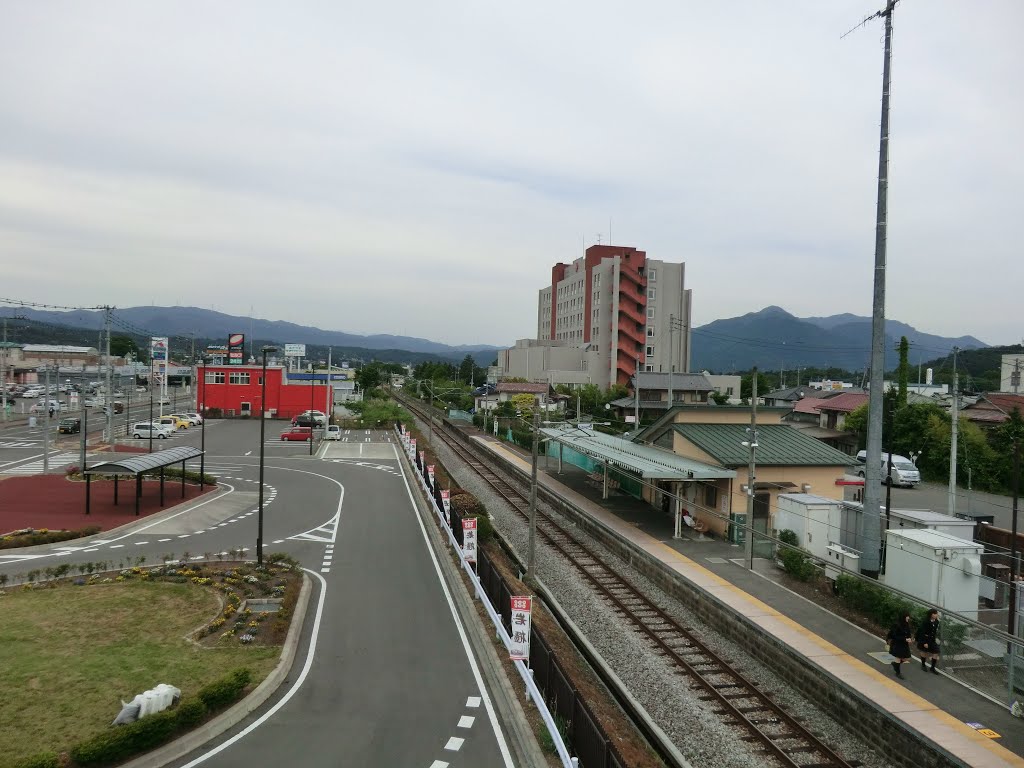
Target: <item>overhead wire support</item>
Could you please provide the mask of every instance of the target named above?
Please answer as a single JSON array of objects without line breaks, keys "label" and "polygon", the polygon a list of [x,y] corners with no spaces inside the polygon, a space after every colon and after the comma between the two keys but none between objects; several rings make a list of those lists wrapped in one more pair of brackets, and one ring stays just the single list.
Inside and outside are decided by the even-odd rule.
[{"label": "overhead wire support", "polygon": [[877,577],[879,573],[882,530],[881,521],[881,465],[883,422],[885,349],[885,305],[887,249],[889,130],[892,42],[892,17],[897,0],[888,0],[885,8],[868,17],[853,29],[857,29],[876,18],[884,18],[885,25],[882,94],[877,187],[876,234],[875,241],[871,348],[869,386],[869,398],[864,497],[862,521],[862,547],[861,570],[867,575]]}]

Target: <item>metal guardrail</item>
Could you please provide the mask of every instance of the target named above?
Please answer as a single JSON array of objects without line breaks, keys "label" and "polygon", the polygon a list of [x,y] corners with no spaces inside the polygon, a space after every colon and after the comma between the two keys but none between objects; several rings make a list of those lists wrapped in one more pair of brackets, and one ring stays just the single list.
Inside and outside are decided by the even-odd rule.
[{"label": "metal guardrail", "polygon": [[[513,641],[504,626],[502,618],[488,599],[486,592],[471,564],[466,560],[461,546],[450,526],[442,509],[438,507],[431,489],[420,472],[414,472],[442,529],[446,532],[449,543],[458,555],[460,566],[473,585],[476,598],[482,603],[495,628],[496,634],[508,651]],[[513,664],[525,684],[528,697],[537,709],[550,735],[560,760],[565,768],[578,768],[578,758],[571,757],[558,729],[553,716],[546,706],[543,695],[536,684],[529,668],[523,661],[514,661]],[[397,428],[395,433],[401,438]]]}]

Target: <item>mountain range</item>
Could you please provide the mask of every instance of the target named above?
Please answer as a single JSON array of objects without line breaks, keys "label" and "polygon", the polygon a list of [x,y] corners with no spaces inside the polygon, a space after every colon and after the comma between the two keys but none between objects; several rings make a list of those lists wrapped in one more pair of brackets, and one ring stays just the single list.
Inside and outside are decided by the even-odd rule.
[{"label": "mountain range", "polygon": [[[841,368],[850,371],[866,369],[870,354],[871,318],[849,314],[800,318],[775,305],[738,317],[718,320],[692,330],[691,370],[726,372],[749,370],[755,364],[763,370],[793,369],[797,367]],[[142,306],[113,310],[114,331],[131,334],[140,339],[147,336],[170,336],[172,347],[181,348],[191,343],[225,343],[229,333],[246,333],[247,345],[301,343],[321,348],[332,347],[339,358],[376,359],[414,363],[435,358],[459,362],[469,353],[482,367],[491,363],[501,347],[490,345],[448,345],[421,338],[383,334],[359,335],[284,322],[235,316],[202,308]],[[947,356],[954,346],[964,349],[983,348],[988,345],[973,336],[948,338],[922,332],[904,323],[888,319],[886,330],[886,369],[894,368],[898,359],[896,346],[901,335],[911,342],[911,364]],[[59,338],[61,343],[74,343],[75,333],[81,336],[79,343],[97,344],[95,334],[103,327],[104,311],[54,311],[25,308],[0,310],[0,316],[14,316],[64,329]]]},{"label": "mountain range", "polygon": [[[864,370],[869,363],[871,344],[871,318],[848,314],[820,317],[799,318],[776,306],[771,306],[739,317],[718,320],[692,330],[691,369],[719,372],[744,371],[756,365],[765,370],[793,369],[797,367],[840,368],[851,371]],[[954,346],[962,349],[981,348],[989,346],[973,336],[948,338],[922,332],[905,323],[887,319],[885,343],[887,371],[893,369],[898,362],[897,346],[901,336],[906,336],[910,344],[910,363],[948,356]]]}]

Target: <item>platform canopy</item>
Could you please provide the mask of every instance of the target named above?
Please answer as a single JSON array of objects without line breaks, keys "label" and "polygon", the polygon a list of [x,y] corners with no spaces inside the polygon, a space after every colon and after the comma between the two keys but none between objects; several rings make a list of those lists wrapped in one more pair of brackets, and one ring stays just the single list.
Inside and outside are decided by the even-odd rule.
[{"label": "platform canopy", "polygon": [[553,428],[544,428],[540,430],[544,438],[564,445],[579,453],[602,462],[636,474],[644,479],[678,481],[736,478],[736,471],[679,456],[669,451],[572,425]]},{"label": "platform canopy", "polygon": [[85,475],[121,475],[136,476],[145,472],[180,463],[200,456],[205,452],[197,448],[189,446],[181,446],[158,451],[152,453],[134,454],[125,454],[125,458],[114,461],[108,461],[89,466],[85,470]]}]

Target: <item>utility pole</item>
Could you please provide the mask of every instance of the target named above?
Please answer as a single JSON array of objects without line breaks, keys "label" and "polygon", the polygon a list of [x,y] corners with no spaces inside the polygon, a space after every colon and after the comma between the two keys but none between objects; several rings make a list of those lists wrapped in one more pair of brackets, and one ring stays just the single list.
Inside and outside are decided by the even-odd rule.
[{"label": "utility pole", "polygon": [[667,394],[667,408],[671,412],[673,401],[672,379],[673,371],[673,349],[674,315],[670,313],[669,337],[670,335],[669,354],[669,366]]},{"label": "utility pole", "polygon": [[46,391],[44,397],[42,410],[40,414],[43,434],[43,474],[47,474],[49,470],[49,437],[50,421],[49,414],[51,393],[50,388],[49,363],[47,363],[45,369],[44,378]]},{"label": "utility pole", "polygon": [[639,389],[640,358],[638,355],[636,362],[636,366],[634,378],[635,400],[635,419],[634,426],[635,430],[639,430],[640,424],[640,404]]},{"label": "utility pole", "polygon": [[[1012,485],[1012,528],[1010,558],[1010,603],[1008,625],[1008,633],[1016,637],[1016,610],[1018,595],[1018,585],[1017,578],[1019,569],[1018,565],[1017,550],[1019,485],[1021,469],[1021,451],[1020,436],[1014,438],[1013,478]],[[1016,653],[1012,646],[1009,649],[1012,654]]]},{"label": "utility pole", "polygon": [[950,463],[948,493],[948,514],[954,517],[956,512],[957,478],[958,434],[959,405],[957,360],[959,348],[953,347],[953,371],[952,394]]},{"label": "utility pole", "polygon": [[104,400],[105,410],[105,442],[112,443],[114,438],[113,431],[112,376],[111,353],[111,335],[112,307],[108,306],[105,309],[105,322],[106,340],[105,347],[106,369],[106,387]]},{"label": "utility pole", "polygon": [[879,152],[874,269],[869,403],[864,494],[864,512],[862,518],[862,546],[861,571],[876,578],[880,567],[881,519],[881,469],[884,387],[886,263],[887,257],[887,204],[888,182],[890,84],[892,49],[892,17],[897,0],[887,0],[886,7],[864,20],[862,25],[875,18],[883,17],[885,26],[880,138]]},{"label": "utility pole", "polygon": [[529,504],[529,525],[527,571],[524,579],[527,584],[532,584],[535,576],[536,528],[537,471],[540,419],[540,413],[535,410],[533,416],[532,464],[531,469],[531,480]]},{"label": "utility pole", "polygon": [[753,569],[754,506],[755,496],[756,468],[755,464],[756,460],[755,453],[757,446],[757,435],[756,422],[758,391],[757,384],[758,369],[754,365],[752,372],[751,418],[750,426],[747,430],[748,438],[743,444],[749,448],[746,517],[745,546],[745,555],[746,565],[749,570]]},{"label": "utility pole", "polygon": [[2,418],[5,423],[8,419],[7,403],[8,404],[6,380],[8,352],[7,345],[7,318],[3,317],[3,329],[2,364],[0,364],[0,398],[3,398],[0,402],[0,409],[2,409]]}]

